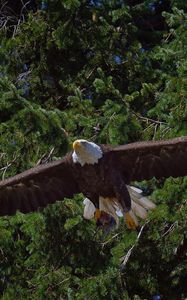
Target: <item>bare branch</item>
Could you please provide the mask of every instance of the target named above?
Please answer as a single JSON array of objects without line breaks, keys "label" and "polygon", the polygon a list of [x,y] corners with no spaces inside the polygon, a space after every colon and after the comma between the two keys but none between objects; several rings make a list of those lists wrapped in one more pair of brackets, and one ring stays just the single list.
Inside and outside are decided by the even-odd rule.
[{"label": "bare branch", "polygon": [[9,169],[11,165],[14,164],[15,161],[17,160],[18,156],[15,156],[13,160],[7,163],[7,165],[1,168],[0,171],[3,171],[2,178],[3,181],[5,179],[5,175],[8,169],[8,167]]},{"label": "bare branch", "polygon": [[40,158],[36,164],[37,165],[43,164],[49,162],[53,153],[55,149],[54,147],[49,151],[51,152],[43,154],[41,158]]},{"label": "bare branch", "polygon": [[170,233],[175,227],[177,224],[178,226],[178,221],[176,221],[172,224],[171,225],[169,228],[162,236],[163,237]]},{"label": "bare branch", "polygon": [[141,236],[144,228],[148,223],[150,221],[147,221],[141,228],[139,232],[135,243],[128,251],[126,255],[121,258],[122,264],[121,262],[120,269],[122,270],[124,269],[135,247],[136,247]]},{"label": "bare branch", "polygon": [[121,233],[118,233],[114,235],[109,239],[105,242],[104,242],[101,244],[102,246],[103,249],[105,245],[109,243],[111,242],[109,241],[111,241],[119,235]]},{"label": "bare branch", "polygon": [[137,117],[142,120],[142,121],[148,123],[146,124],[151,123],[152,123],[160,125],[163,124],[163,125],[167,125],[167,123],[162,121],[155,120],[150,118],[144,117],[140,115],[139,115],[133,111],[132,113]]}]

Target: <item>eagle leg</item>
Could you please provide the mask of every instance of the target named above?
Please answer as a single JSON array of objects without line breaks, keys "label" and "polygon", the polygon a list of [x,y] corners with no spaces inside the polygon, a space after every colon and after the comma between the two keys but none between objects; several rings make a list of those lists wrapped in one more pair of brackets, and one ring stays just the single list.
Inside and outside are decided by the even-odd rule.
[{"label": "eagle leg", "polygon": [[116,197],[120,204],[122,208],[125,213],[130,211],[131,209],[131,200],[130,195],[128,191],[127,187],[122,177],[118,173],[113,180],[113,187],[115,194]]},{"label": "eagle leg", "polygon": [[125,220],[128,228],[132,229],[136,229],[138,226],[138,222],[136,217],[131,209],[131,199],[126,185],[121,174],[115,172],[113,178],[113,184],[114,190],[116,197],[118,200],[120,205],[121,205],[123,212],[125,216]]}]

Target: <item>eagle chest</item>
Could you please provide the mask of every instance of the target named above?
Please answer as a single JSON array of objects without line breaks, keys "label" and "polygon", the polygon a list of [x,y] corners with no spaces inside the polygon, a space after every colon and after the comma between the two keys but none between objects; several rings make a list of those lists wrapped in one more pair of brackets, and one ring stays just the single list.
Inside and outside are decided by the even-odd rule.
[{"label": "eagle chest", "polygon": [[96,192],[97,188],[98,190],[100,186],[104,184],[104,176],[102,176],[102,171],[99,165],[93,164],[95,165],[86,165],[82,167],[83,166],[77,166],[75,173],[76,180],[79,186],[83,192],[88,190],[91,191]]}]

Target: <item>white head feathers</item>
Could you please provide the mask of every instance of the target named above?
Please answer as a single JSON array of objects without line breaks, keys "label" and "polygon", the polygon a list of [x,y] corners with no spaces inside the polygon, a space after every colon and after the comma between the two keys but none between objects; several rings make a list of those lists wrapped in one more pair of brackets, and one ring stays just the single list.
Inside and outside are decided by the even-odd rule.
[{"label": "white head feathers", "polygon": [[98,161],[103,155],[101,148],[97,145],[95,143],[86,141],[87,140],[79,139],[81,140],[77,140],[73,143],[73,147],[74,151],[72,156],[74,164],[75,163],[80,163],[82,167],[83,166],[86,164],[93,164],[98,163]]}]

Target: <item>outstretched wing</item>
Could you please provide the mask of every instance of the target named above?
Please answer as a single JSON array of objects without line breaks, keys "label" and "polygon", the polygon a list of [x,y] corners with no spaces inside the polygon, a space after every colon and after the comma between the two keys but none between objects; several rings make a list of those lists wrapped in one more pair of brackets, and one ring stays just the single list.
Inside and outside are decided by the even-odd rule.
[{"label": "outstretched wing", "polygon": [[11,178],[0,182],[0,216],[9,215],[15,214],[17,210],[26,213],[37,210],[40,207],[44,207],[50,203],[53,203],[58,200],[61,200],[66,197],[71,198],[75,194],[80,192],[73,177],[71,169],[71,163],[66,156],[64,159],[53,162],[46,164],[37,166]]},{"label": "outstretched wing", "polygon": [[118,167],[124,175],[127,184],[133,181],[138,181],[147,180],[155,177],[158,179],[160,178],[186,176],[187,174],[187,136],[164,141],[138,142],[116,147],[107,154]]}]

